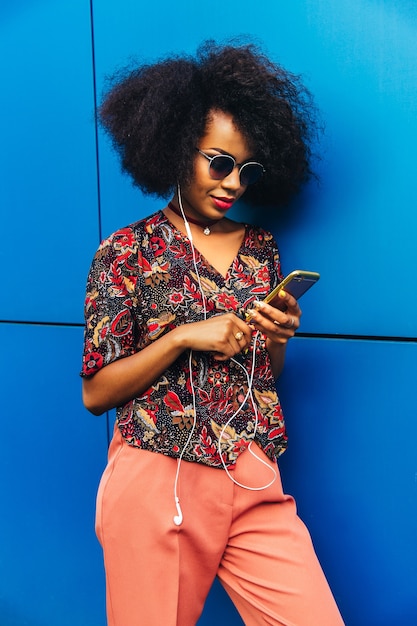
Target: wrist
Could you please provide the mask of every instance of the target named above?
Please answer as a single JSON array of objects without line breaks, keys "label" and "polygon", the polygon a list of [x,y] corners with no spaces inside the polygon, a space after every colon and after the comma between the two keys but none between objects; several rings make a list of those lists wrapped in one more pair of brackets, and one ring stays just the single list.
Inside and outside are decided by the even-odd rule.
[{"label": "wrist", "polygon": [[166,336],[168,340],[168,337],[171,341],[172,348],[176,351],[178,356],[185,350],[191,348],[188,344],[187,338],[188,334],[186,331],[186,324],[184,324],[173,328]]},{"label": "wrist", "polygon": [[271,339],[267,337],[265,343],[266,348],[269,353],[272,354],[272,353],[276,354],[285,351],[288,341],[289,338],[281,338],[278,340],[271,340]]}]

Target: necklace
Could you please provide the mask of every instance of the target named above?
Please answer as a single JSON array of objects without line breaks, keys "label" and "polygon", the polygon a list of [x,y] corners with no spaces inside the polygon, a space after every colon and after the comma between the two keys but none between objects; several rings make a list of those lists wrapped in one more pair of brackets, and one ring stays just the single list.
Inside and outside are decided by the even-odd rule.
[{"label": "necklace", "polygon": [[[201,227],[203,230],[204,235],[209,236],[211,232],[210,228],[212,227],[221,220],[221,218],[217,220],[211,220],[209,224],[199,221],[187,216],[187,221],[191,223]],[[177,215],[183,219],[183,216],[179,209],[177,209],[170,201],[167,206]]]}]

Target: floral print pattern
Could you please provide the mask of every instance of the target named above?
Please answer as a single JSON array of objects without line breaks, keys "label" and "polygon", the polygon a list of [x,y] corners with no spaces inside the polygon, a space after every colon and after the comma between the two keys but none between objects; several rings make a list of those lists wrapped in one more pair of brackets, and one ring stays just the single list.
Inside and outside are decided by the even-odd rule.
[{"label": "floral print pattern", "polygon": [[[88,277],[85,305],[85,337],[82,376],[91,376],[113,361],[134,354],[177,326],[204,318],[204,306],[207,317],[228,312],[243,316],[245,310],[255,299],[264,297],[277,284],[281,277],[278,249],[272,235],[260,228],[247,225],[241,247],[225,278],[196,250],[200,284],[194,268],[192,248],[188,239],[172,225],[161,210],[150,216],[116,232],[102,242],[94,258]],[[123,437],[129,445],[178,458],[187,445],[182,458],[188,461],[203,463],[215,467],[232,466],[254,438],[271,459],[275,459],[286,447],[285,427],[264,337],[260,334],[247,353],[225,362],[217,362],[208,353],[192,353],[190,373],[189,352],[184,352],[142,396],[131,400],[116,410],[117,423]],[[248,378],[254,361],[252,397],[248,396]],[[196,424],[190,442],[186,445],[195,420]],[[193,403],[192,385],[195,393],[195,408]]]}]

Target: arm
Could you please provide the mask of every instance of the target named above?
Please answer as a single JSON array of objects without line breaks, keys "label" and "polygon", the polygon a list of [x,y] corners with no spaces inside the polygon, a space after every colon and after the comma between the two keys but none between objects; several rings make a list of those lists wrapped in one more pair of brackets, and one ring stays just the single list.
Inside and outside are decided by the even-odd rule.
[{"label": "arm", "polygon": [[[212,317],[208,320],[182,325],[170,331],[137,353],[112,362],[105,366],[95,374],[83,379],[83,401],[87,409],[98,416],[105,411],[125,403],[143,394],[186,349],[213,352],[216,360],[223,361],[235,355],[248,346],[251,340],[251,330],[245,322],[231,313]],[[242,332],[242,337],[239,341],[235,335]]]}]

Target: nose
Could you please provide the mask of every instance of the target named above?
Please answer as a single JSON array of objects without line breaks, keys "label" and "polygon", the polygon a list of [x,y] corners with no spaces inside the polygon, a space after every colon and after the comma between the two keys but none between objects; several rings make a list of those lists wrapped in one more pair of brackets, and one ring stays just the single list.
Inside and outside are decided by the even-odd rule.
[{"label": "nose", "polygon": [[225,189],[236,190],[240,189],[242,186],[240,180],[239,170],[238,166],[235,166],[230,174],[222,180],[222,185]]}]

